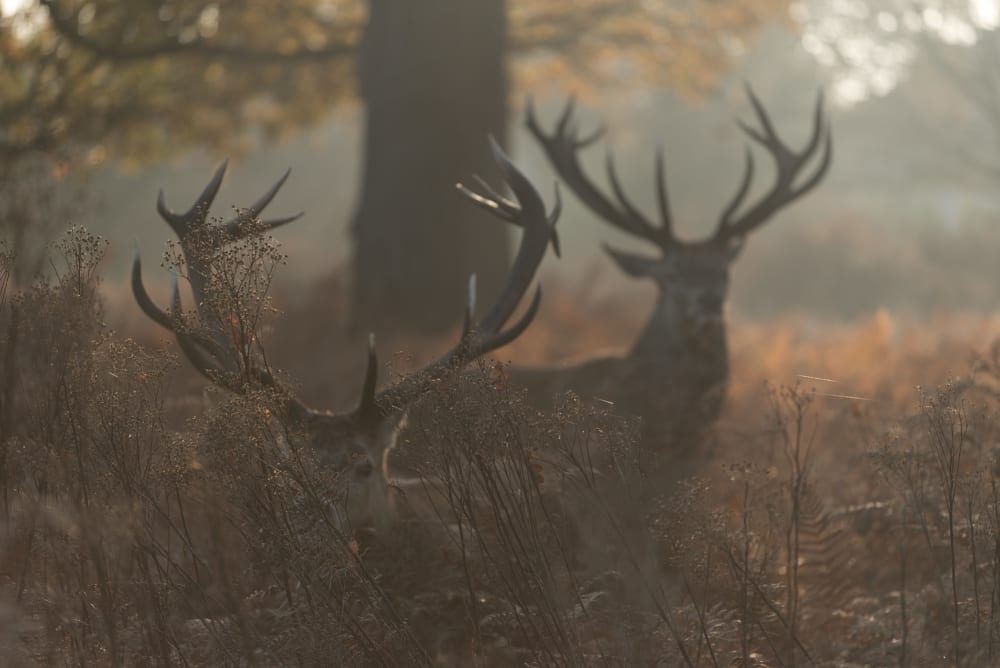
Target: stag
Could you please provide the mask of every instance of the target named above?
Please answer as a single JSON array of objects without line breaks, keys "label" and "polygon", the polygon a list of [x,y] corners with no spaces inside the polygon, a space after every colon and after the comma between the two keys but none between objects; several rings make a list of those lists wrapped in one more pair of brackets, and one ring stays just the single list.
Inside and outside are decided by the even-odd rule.
[{"label": "stag", "polygon": [[185,321],[175,273],[172,283],[171,307],[164,309],[154,304],[143,284],[141,258],[137,247],[132,269],[132,290],[139,307],[148,317],[171,332],[191,365],[211,382],[231,392],[243,394],[256,387],[276,391],[285,403],[285,418],[322,463],[345,475],[350,487],[348,517],[352,525],[380,525],[394,514],[394,493],[386,463],[410,407],[438,383],[456,375],[465,365],[515,340],[533,321],[540,303],[541,289],[537,287],[526,311],[510,325],[510,320],[527,292],[554,232],[560,209],[558,198],[552,213],[547,213],[541,196],[494,142],[492,146],[495,159],[516,201],[501,199],[489,207],[489,199],[462,187],[461,191],[492,211],[497,218],[523,228],[520,244],[501,293],[482,317],[475,320],[475,277],[470,278],[470,295],[465,314],[465,325],[458,342],[438,359],[378,390],[378,362],[373,335],[369,341],[367,366],[358,403],[355,409],[340,413],[314,409],[295,396],[263,364],[249,364],[227,333],[225,315],[214,311],[211,289],[214,273],[212,258],[228,245],[252,234],[274,229],[297,220],[302,214],[262,221],[258,217],[287,180],[288,172],[256,202],[225,223],[209,224],[207,214],[219,190],[227,167],[223,162],[190,210],[175,214],[166,206],[161,190],[156,209],[178,237],[201,326],[195,328]]},{"label": "stag", "polygon": [[685,241],[676,236],[668,194],[662,148],[656,151],[655,174],[659,222],[648,217],[626,196],[609,151],[605,168],[613,196],[607,195],[586,175],[579,161],[579,152],[602,137],[603,129],[581,136],[574,118],[575,104],[571,98],[551,134],[542,129],[529,102],[526,125],[565,184],[604,222],[653,246],[657,256],[643,256],[604,246],[607,253],[629,277],[653,280],[658,290],[656,303],[642,332],[625,356],[601,357],[557,368],[511,369],[511,382],[526,388],[531,402],[542,406],[567,390],[613,402],[620,413],[642,418],[642,442],[645,448],[663,454],[689,452],[721,412],[728,382],[729,366],[724,311],[729,285],[730,267],[742,251],[748,236],[782,209],[813,189],[826,174],[832,158],[831,132],[824,118],[822,93],[818,94],[810,137],[802,150],[794,150],[777,134],[773,122],[752,89],[746,87],[759,127],[739,121],[739,126],[752,142],[761,145],[775,162],[775,181],[761,198],[746,205],[754,174],[754,155],[750,145],[746,148],[745,170],[735,193],[724,207],[711,236],[700,241]]}]

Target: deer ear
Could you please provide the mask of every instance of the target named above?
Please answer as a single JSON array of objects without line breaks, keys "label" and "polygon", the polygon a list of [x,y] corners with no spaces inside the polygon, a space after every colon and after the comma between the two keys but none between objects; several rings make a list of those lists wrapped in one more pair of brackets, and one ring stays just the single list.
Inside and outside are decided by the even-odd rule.
[{"label": "deer ear", "polygon": [[617,250],[605,244],[604,250],[626,274],[634,278],[649,277],[653,272],[653,268],[660,262],[657,260]]}]

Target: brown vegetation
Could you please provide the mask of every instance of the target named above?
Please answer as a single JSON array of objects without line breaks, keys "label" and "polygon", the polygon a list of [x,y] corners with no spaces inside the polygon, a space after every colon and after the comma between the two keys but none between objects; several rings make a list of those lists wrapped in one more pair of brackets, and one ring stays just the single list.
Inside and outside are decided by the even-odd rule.
[{"label": "brown vegetation", "polygon": [[[437,389],[436,409],[411,426],[425,476],[396,488],[406,508],[388,529],[349,525],[339,473],[318,465],[310,449],[297,447],[268,388],[205,402],[176,382],[172,355],[143,348],[104,327],[95,287],[103,242],[76,228],[58,245],[50,280],[4,293],[0,335],[0,473],[3,519],[0,543],[0,651],[11,666],[31,662],[91,665],[430,665],[591,664],[742,665],[923,665],[942,656],[958,665],[984,665],[1000,650],[998,489],[994,453],[995,355],[972,364],[971,350],[987,351],[995,321],[958,315],[908,326],[881,314],[861,326],[817,330],[793,321],[734,326],[734,382],[724,418],[704,445],[700,474],[674,489],[653,489],[645,479],[634,425],[570,395],[552,415],[530,409],[507,383],[502,364]],[[548,317],[504,356],[532,362],[615,343],[640,311],[623,304],[593,305],[549,291]],[[288,365],[328,379],[346,377],[284,350]],[[976,369],[976,380],[921,392],[914,388]],[[340,334],[326,341],[348,364],[360,348]],[[183,399],[193,417],[179,424],[167,408]],[[295,312],[278,329],[297,330]]]}]

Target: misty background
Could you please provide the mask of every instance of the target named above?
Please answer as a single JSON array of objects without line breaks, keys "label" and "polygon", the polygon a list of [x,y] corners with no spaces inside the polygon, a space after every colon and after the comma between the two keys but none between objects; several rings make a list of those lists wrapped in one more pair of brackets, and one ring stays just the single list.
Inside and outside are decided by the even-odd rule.
[{"label": "misty background", "polygon": [[[998,178],[1000,117],[983,112],[997,98],[993,82],[969,69],[957,74],[942,65],[942,58],[957,62],[995,42],[996,10],[991,2],[925,4],[913,11],[903,3],[814,2],[792,4],[766,21],[753,35],[725,47],[734,54],[730,66],[709,89],[694,93],[648,82],[623,58],[604,63],[600,77],[534,75],[530,56],[511,66],[509,149],[549,202],[556,176],[524,128],[524,104],[530,95],[545,126],[553,125],[568,95],[578,94],[584,129],[606,124],[606,138],[584,152],[584,165],[597,182],[607,184],[603,166],[606,150],[612,149],[627,192],[647,211],[654,212],[653,161],[655,143],[662,142],[675,218],[681,234],[689,239],[707,235],[740,181],[745,141],[735,120],[753,120],[743,83],[752,85],[784,137],[796,148],[805,141],[817,90],[824,89],[833,130],[834,163],[822,185],[753,235],[734,270],[730,310],[737,319],[762,320],[791,313],[822,322],[862,320],[881,308],[902,316],[954,311],[994,312],[1000,303]],[[290,303],[335,271],[346,272],[351,260],[349,224],[357,203],[363,155],[363,105],[348,97],[309,123],[274,138],[254,137],[232,161],[214,213],[247,204],[290,167],[293,174],[268,212],[274,216],[304,210],[305,218],[276,232],[290,260],[275,284],[279,302]],[[82,223],[112,242],[104,275],[111,320],[124,330],[145,326],[126,289],[134,238],[153,267],[170,234],[153,210],[159,187],[175,210],[187,207],[227,152],[193,147],[157,161],[119,160],[113,153],[91,148],[86,154],[86,194],[69,222]],[[641,309],[652,289],[624,278],[602,253],[602,244],[652,252],[601,222],[564,188],[563,259],[547,258],[542,280],[568,287],[586,298],[633,300]],[[168,293],[166,273],[150,269],[146,281],[163,300]],[[764,190],[771,177],[769,159],[761,155],[753,194]],[[72,190],[77,175],[74,167],[58,187]],[[969,95],[969,85],[994,99],[984,102]],[[8,15],[21,4],[7,0]]]}]

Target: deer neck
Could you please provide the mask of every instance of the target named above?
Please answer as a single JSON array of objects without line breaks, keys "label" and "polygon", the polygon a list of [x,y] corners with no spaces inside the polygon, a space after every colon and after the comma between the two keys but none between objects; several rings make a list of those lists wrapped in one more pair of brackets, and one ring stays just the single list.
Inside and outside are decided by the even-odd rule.
[{"label": "deer neck", "polygon": [[624,361],[623,386],[628,388],[626,402],[634,413],[643,416],[642,441],[645,447],[659,452],[689,450],[700,442],[705,428],[718,418],[724,403],[729,373],[727,339],[724,320],[720,319],[715,324],[698,327],[690,326],[665,299],[660,299],[643,332]]},{"label": "deer neck", "polygon": [[708,325],[695,326],[680,316],[669,299],[662,293],[642,333],[627,356],[640,374],[672,384],[680,382],[695,394],[701,391],[725,382],[728,377],[728,353],[726,329],[724,319]]}]

